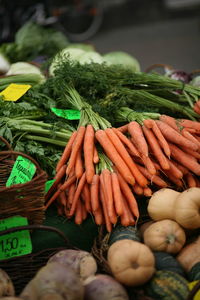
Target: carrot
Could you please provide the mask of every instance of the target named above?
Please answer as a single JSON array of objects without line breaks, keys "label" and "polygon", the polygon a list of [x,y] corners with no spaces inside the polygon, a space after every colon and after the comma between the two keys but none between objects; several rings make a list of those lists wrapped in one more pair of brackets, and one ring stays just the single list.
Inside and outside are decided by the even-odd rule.
[{"label": "carrot", "polygon": [[189,120],[185,119],[180,119],[177,121],[179,126],[184,127],[193,128],[200,131],[200,122],[196,121]]},{"label": "carrot", "polygon": [[99,157],[97,149],[94,143],[94,148],[93,159],[93,163],[96,164],[99,162]]},{"label": "carrot", "polygon": [[95,134],[96,138],[101,145],[107,155],[110,159],[116,166],[120,173],[123,174],[124,177],[127,182],[131,184],[134,184],[135,180],[129,168],[121,157],[117,151],[115,147],[110,140],[104,130],[97,130]]},{"label": "carrot", "polygon": [[47,209],[56,199],[60,194],[61,192],[66,190],[76,179],[75,175],[72,176],[67,178],[67,180],[61,185],[59,189],[56,190],[56,191],[47,202],[45,205],[45,209]]},{"label": "carrot", "polygon": [[143,134],[142,128],[139,123],[135,122],[137,121],[133,121],[128,124],[128,131],[132,137],[134,141],[135,146],[136,146],[138,151],[146,157],[148,157],[148,147],[147,143]]},{"label": "carrot", "polygon": [[128,131],[128,124],[126,124],[122,126],[117,128],[117,130],[121,132],[122,133],[124,133]]},{"label": "carrot", "polygon": [[75,139],[73,145],[71,153],[69,160],[68,166],[67,167],[66,174],[69,175],[69,174],[74,167],[78,152],[83,142],[85,132],[85,128],[84,126],[80,126],[77,131],[77,134]]},{"label": "carrot", "polygon": [[169,166],[170,166],[169,173],[170,171],[172,175],[173,173],[173,176],[179,179],[181,179],[183,177],[183,173],[182,172],[172,160],[168,160]]},{"label": "carrot", "polygon": [[134,142],[134,138],[130,137],[129,139],[131,142],[134,148],[134,152],[133,152],[130,150],[129,150],[131,155],[135,156],[136,157],[140,157],[141,154],[139,152],[136,147]]},{"label": "carrot", "polygon": [[157,185],[157,186],[165,188],[163,187],[167,187],[167,184],[160,176],[156,175],[152,175],[142,166],[138,165],[138,167],[145,177],[149,179],[149,180]]},{"label": "carrot", "polygon": [[189,172],[185,175],[185,178],[187,182],[187,184],[189,188],[194,187],[198,186],[197,185],[196,181],[193,174]]},{"label": "carrot", "polygon": [[190,131],[185,128],[184,128],[181,133],[182,133],[183,136],[189,140],[194,143],[198,146],[198,149],[200,149],[200,142],[192,135]]},{"label": "carrot", "polygon": [[80,199],[78,198],[76,206],[74,220],[75,224],[80,225],[82,223],[83,219],[82,211],[82,207]]},{"label": "carrot", "polygon": [[152,195],[152,191],[149,187],[145,187],[143,191],[144,195],[147,197],[153,196]]},{"label": "carrot", "polygon": [[71,208],[70,209],[69,216],[70,216],[74,215],[76,208],[78,200],[82,191],[84,185],[86,181],[86,176],[85,172],[84,172],[78,183],[74,196]]},{"label": "carrot", "polygon": [[107,203],[108,215],[112,224],[116,224],[117,222],[117,218],[115,209],[114,204],[113,193],[112,189],[112,185],[111,172],[107,169],[103,169],[101,173],[102,174],[103,182],[102,189],[103,187],[104,191],[105,199]]},{"label": "carrot", "polygon": [[84,157],[85,165],[86,179],[88,183],[92,183],[92,179],[95,173],[94,165],[93,161],[94,149],[94,137],[95,135],[93,126],[90,124],[88,124],[85,131],[84,144],[83,142]]},{"label": "carrot", "polygon": [[118,172],[118,176],[121,190],[125,197],[127,201],[131,211],[136,218],[138,219],[139,217],[139,211],[137,202],[128,184],[127,183],[119,173]]},{"label": "carrot", "polygon": [[191,159],[195,161],[199,160],[200,158],[200,153],[196,151],[192,151],[192,150],[185,147],[181,147],[181,150],[188,154],[189,156],[190,154]]},{"label": "carrot", "polygon": [[150,174],[155,175],[157,171],[150,157],[149,156],[147,157],[143,156],[141,157],[143,161],[145,166],[149,172]]},{"label": "carrot", "polygon": [[167,124],[171,127],[177,131],[180,131],[177,125],[177,123],[176,119],[170,116],[162,114],[159,118],[159,120]]},{"label": "carrot", "polygon": [[172,160],[174,161],[171,160],[176,167],[181,171],[183,175],[187,174],[189,171],[187,168],[180,164],[176,161]]},{"label": "carrot", "polygon": [[123,214],[123,204],[122,195],[119,183],[118,175],[114,172],[111,172],[112,189],[113,193],[113,197],[115,210],[118,216]]},{"label": "carrot", "polygon": [[154,134],[151,130],[144,126],[142,126],[143,131],[145,136],[152,151],[155,157],[159,163],[162,168],[165,169],[169,169],[170,167],[168,161],[166,157],[162,151],[162,150]]},{"label": "carrot", "polygon": [[115,147],[129,168],[132,174],[139,182],[141,186],[145,186],[147,185],[147,181],[146,179],[141,173],[138,169],[132,158],[129,154],[125,147],[117,135],[111,128],[107,128],[105,131],[108,136]]},{"label": "carrot", "polygon": [[[125,226],[134,225],[135,223],[134,215],[133,214],[131,210],[130,211],[130,207],[125,196],[123,194],[123,205],[124,205],[123,207],[124,213],[123,213],[121,222],[125,222],[125,221],[127,218],[128,216],[129,224],[127,225],[123,225]],[[121,215],[120,218],[121,220]]]},{"label": "carrot", "polygon": [[65,147],[65,148],[61,156],[61,157],[58,162],[56,168],[56,173],[58,172],[61,167],[65,164],[66,164],[67,161],[70,155],[72,148],[72,146],[76,137],[77,133],[77,131],[74,131],[71,136]]},{"label": "carrot", "polygon": [[143,187],[142,187],[137,183],[135,183],[132,188],[135,194],[139,195],[143,195]]},{"label": "carrot", "polygon": [[67,203],[67,200],[66,193],[67,192],[63,191],[59,194],[58,198],[59,196],[60,201],[59,201],[61,205],[65,207]]},{"label": "carrot", "polygon": [[87,212],[91,213],[92,212],[91,201],[91,197],[90,190],[89,186],[87,182],[85,182],[82,192],[82,195],[81,195],[84,201],[85,207],[87,211]]},{"label": "carrot", "polygon": [[193,107],[194,112],[197,112],[195,113],[200,114],[200,108],[198,102],[196,102]]},{"label": "carrot", "polygon": [[65,214],[68,218],[69,216],[69,211],[70,211],[74,196],[76,188],[75,182],[74,182],[69,186],[68,190],[68,194],[67,205],[65,210]]},{"label": "carrot", "polygon": [[170,170],[165,170],[164,172],[168,179],[178,187],[183,187],[183,181],[182,183],[181,179],[178,178],[173,175]]},{"label": "carrot", "polygon": [[84,168],[82,159],[81,154],[82,156],[82,152],[81,148],[80,148],[77,154],[76,160],[75,163],[75,167],[74,171],[77,179],[80,179],[82,175],[84,172]]},{"label": "carrot", "polygon": [[102,208],[100,205],[98,208],[94,213],[94,217],[96,225],[102,225],[104,220]]},{"label": "carrot", "polygon": [[45,196],[45,201],[47,201],[47,198],[48,200],[53,191],[55,191],[56,188],[61,181],[64,177],[66,172],[66,167],[68,166],[64,165],[61,167],[60,167],[59,171],[57,173],[54,177],[55,180],[52,185],[48,191]]},{"label": "carrot", "polygon": [[117,135],[123,144],[129,149],[132,154],[132,155],[140,157],[138,156],[140,156],[138,151],[134,145],[130,140],[128,137],[127,137],[121,132],[117,129],[115,128],[113,128],[113,130]]},{"label": "carrot", "polygon": [[165,138],[170,142],[174,142],[172,143],[177,144],[180,146],[184,146],[188,148],[193,150],[197,150],[198,148],[198,146],[194,143],[193,143],[184,137],[178,132],[172,128],[167,124],[161,121],[157,121],[159,120],[155,121]]},{"label": "carrot", "polygon": [[108,232],[111,232],[112,230],[112,224],[109,218],[108,214],[107,205],[104,193],[104,187],[103,189],[104,184],[102,174],[100,174],[100,199],[102,204],[103,212],[105,220],[106,228]]},{"label": "carrot", "polygon": [[191,155],[188,154],[183,151],[175,145],[171,143],[169,145],[172,153],[172,157],[195,174],[198,175],[200,175],[200,166],[196,160],[192,159]]},{"label": "carrot", "polygon": [[82,217],[83,221],[87,218],[88,213],[85,206],[83,202],[81,200],[82,213]]},{"label": "carrot", "polygon": [[98,174],[94,174],[90,187],[90,195],[92,211],[94,214],[98,209],[100,204],[99,199],[99,191],[100,179]]}]

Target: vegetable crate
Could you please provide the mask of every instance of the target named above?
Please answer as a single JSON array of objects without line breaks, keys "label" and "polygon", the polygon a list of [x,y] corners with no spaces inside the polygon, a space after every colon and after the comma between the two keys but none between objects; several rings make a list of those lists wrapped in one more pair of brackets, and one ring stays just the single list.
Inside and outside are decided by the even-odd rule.
[{"label": "vegetable crate", "polygon": [[[0,219],[6,218],[15,215],[20,215],[27,218],[29,220],[29,224],[41,224],[45,217],[44,203],[45,199],[45,183],[47,179],[47,175],[45,171],[42,170],[37,162],[30,156],[20,152],[13,151],[8,142],[4,138],[0,136],[0,141],[4,143],[8,149],[4,151],[0,151]],[[6,186],[6,183],[11,173],[14,164],[18,156],[27,159],[35,165],[36,169],[35,173],[33,177],[30,181],[23,183]]]}]

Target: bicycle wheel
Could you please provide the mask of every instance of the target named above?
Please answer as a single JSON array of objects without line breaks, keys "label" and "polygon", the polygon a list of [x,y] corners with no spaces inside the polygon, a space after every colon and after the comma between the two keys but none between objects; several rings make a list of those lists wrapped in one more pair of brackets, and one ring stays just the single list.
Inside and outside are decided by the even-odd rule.
[{"label": "bicycle wheel", "polygon": [[58,1],[56,1],[56,4],[51,6],[48,13],[52,16],[57,17],[57,25],[60,30],[73,42],[82,42],[87,40],[96,34],[101,26],[103,19],[103,6],[99,0],[72,0],[70,1],[62,1],[62,3],[67,3],[64,5],[62,4],[58,6]]}]

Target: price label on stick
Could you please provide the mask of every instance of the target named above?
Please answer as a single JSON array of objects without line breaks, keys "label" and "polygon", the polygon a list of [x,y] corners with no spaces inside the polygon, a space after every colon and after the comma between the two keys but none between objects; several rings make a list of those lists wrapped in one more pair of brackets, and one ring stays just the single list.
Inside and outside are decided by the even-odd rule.
[{"label": "price label on stick", "polygon": [[[3,260],[18,256],[20,256],[31,253],[32,251],[32,244],[30,234],[28,230],[24,230],[22,231],[18,231],[0,236],[0,260]],[[0,230],[1,231],[18,226],[28,225],[28,221],[27,218],[19,216],[15,216],[4,219],[0,219]]]},{"label": "price label on stick", "polygon": [[58,116],[69,120],[79,120],[80,118],[80,111],[78,110],[65,109],[51,108],[52,112]]},{"label": "price label on stick", "polygon": [[8,187],[15,184],[23,184],[31,180],[36,171],[36,167],[30,160],[19,155],[16,160],[14,164],[10,175],[6,183],[6,187]]},{"label": "price label on stick", "polygon": [[3,100],[8,101],[16,101],[24,95],[31,87],[32,86],[27,84],[21,85],[23,84],[17,84],[11,83],[8,87],[3,90],[0,94],[1,95],[4,97]]}]

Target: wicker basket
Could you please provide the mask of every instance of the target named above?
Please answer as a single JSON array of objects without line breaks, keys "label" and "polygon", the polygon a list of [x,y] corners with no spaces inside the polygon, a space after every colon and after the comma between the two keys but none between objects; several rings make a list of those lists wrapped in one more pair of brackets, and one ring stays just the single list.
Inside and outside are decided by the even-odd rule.
[{"label": "wicker basket", "polygon": [[[28,218],[30,224],[41,224],[45,217],[44,205],[45,183],[47,179],[47,175],[45,171],[42,170],[37,162],[33,158],[26,154],[19,152],[13,151],[8,143],[5,139],[0,136],[0,141],[4,142],[8,150],[0,151],[0,219],[6,218],[15,215],[20,215]],[[32,180],[26,183],[22,184],[16,184],[6,188],[6,182],[10,174],[16,159],[19,155],[23,157],[28,159],[35,164],[36,168],[36,172]]]},{"label": "wicker basket", "polygon": [[57,252],[64,249],[78,249],[71,245],[69,241],[63,232],[54,227],[50,226],[38,225],[29,225],[25,226],[20,226],[11,228],[0,232],[0,236],[6,235],[17,231],[28,230],[34,231],[37,230],[44,230],[48,232],[53,232],[61,237],[63,241],[63,247],[52,248],[44,249],[38,252],[12,258],[0,261],[0,268],[7,272],[13,283],[15,288],[16,295],[19,295],[22,290],[25,286],[34,276],[39,269],[46,264],[49,258]]}]

